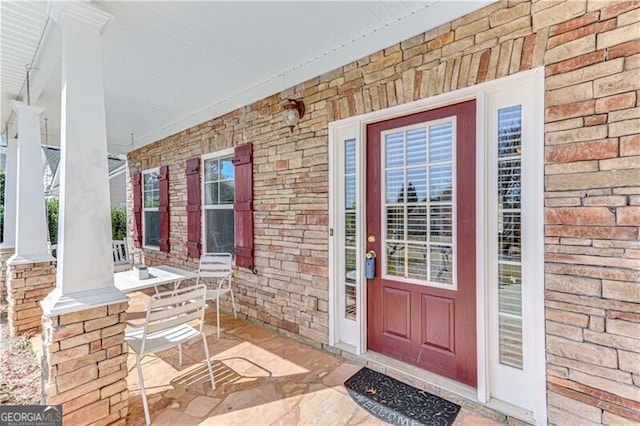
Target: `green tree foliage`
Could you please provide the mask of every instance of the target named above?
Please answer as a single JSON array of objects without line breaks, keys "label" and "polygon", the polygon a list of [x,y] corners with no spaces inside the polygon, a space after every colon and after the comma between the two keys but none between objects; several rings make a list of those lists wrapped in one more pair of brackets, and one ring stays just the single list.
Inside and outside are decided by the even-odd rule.
[{"label": "green tree foliage", "polygon": [[115,207],[115,206],[111,208],[112,234],[112,240],[125,240],[127,236],[126,223],[126,209],[123,207]]},{"label": "green tree foliage", "polygon": [[52,245],[57,243],[58,224],[58,220],[59,204],[57,199],[49,199],[46,203],[47,219],[49,234],[50,242]]},{"label": "green tree foliage", "polygon": [[[112,231],[112,239],[117,240],[123,240],[127,238],[126,229],[126,209],[123,207],[111,207]],[[50,243],[57,244],[58,222],[59,203],[57,199],[51,199],[46,201],[46,209]],[[4,241],[3,231],[4,215],[4,197],[5,175],[4,171],[0,168],[0,241]]]},{"label": "green tree foliage", "polygon": [[[126,239],[126,209],[123,207],[112,207],[111,210],[112,232],[112,240],[122,240]],[[58,213],[59,203],[57,199],[52,199],[47,201],[47,217],[49,230],[50,242],[52,244],[57,244],[58,218]]]}]

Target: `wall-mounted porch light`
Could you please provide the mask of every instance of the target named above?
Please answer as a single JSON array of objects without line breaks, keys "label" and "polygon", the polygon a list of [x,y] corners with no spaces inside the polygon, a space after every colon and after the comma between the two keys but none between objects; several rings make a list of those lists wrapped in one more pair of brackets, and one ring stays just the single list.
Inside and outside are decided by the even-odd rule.
[{"label": "wall-mounted porch light", "polygon": [[290,128],[290,131],[293,132],[293,129],[298,122],[300,118],[304,117],[305,107],[304,103],[301,100],[289,99],[283,104],[283,120],[285,125]]}]

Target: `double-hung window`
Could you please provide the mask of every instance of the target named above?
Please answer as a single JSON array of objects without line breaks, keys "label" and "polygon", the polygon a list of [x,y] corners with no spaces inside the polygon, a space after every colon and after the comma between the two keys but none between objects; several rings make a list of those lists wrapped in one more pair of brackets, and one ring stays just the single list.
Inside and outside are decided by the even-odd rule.
[{"label": "double-hung window", "polygon": [[210,253],[233,253],[235,240],[234,235],[235,231],[234,214],[235,173],[233,161],[233,149],[203,156],[203,211],[204,251]]},{"label": "double-hung window", "polygon": [[142,194],[143,204],[143,240],[145,248],[159,248],[160,219],[159,206],[160,202],[159,187],[159,169],[152,169],[142,172],[143,182]]}]

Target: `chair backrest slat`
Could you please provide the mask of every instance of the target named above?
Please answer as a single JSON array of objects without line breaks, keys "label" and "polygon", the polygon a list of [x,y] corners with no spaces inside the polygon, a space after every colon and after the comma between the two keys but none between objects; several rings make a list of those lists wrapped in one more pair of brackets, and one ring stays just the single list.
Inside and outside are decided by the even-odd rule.
[{"label": "chair backrest slat", "polygon": [[[158,309],[163,308],[169,306],[174,306],[193,299],[193,296],[189,293],[184,293],[177,291],[168,291],[164,293],[167,294],[171,297],[159,298],[153,301],[153,309]],[[184,287],[185,290],[191,287]]]},{"label": "chair backrest slat", "polygon": [[202,315],[200,311],[193,311],[189,313],[183,314],[177,317],[173,315],[159,320],[155,321],[147,326],[146,336],[152,335],[157,332],[168,330],[176,326],[186,324],[192,321],[200,319]]},{"label": "chair backrest slat", "polygon": [[149,321],[153,322],[173,317],[183,316],[186,314],[190,314],[194,312],[199,312],[200,307],[193,304],[185,303],[174,306],[167,306],[162,309],[157,309],[150,313],[149,317]]},{"label": "chair backrest slat", "polygon": [[229,274],[233,272],[232,255],[228,253],[205,253],[201,255],[199,270],[199,277],[206,277],[219,278],[228,276]]},{"label": "chair backrest slat", "polygon": [[149,300],[147,310],[145,326],[143,333],[143,342],[149,334],[167,330],[173,327],[188,323],[194,320],[200,320],[200,328],[201,330],[204,318],[206,287],[203,285],[197,285],[176,290],[171,290],[153,295]]}]

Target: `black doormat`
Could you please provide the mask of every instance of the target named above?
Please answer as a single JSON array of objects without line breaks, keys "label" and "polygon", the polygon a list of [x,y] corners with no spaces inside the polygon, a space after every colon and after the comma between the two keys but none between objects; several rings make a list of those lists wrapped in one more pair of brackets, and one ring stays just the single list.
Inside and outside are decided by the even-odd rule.
[{"label": "black doormat", "polygon": [[453,423],[460,409],[460,406],[437,396],[411,386],[378,372],[364,367],[343,383],[352,398],[364,409],[376,417],[390,424],[399,425],[416,426],[420,425],[449,426]]}]

